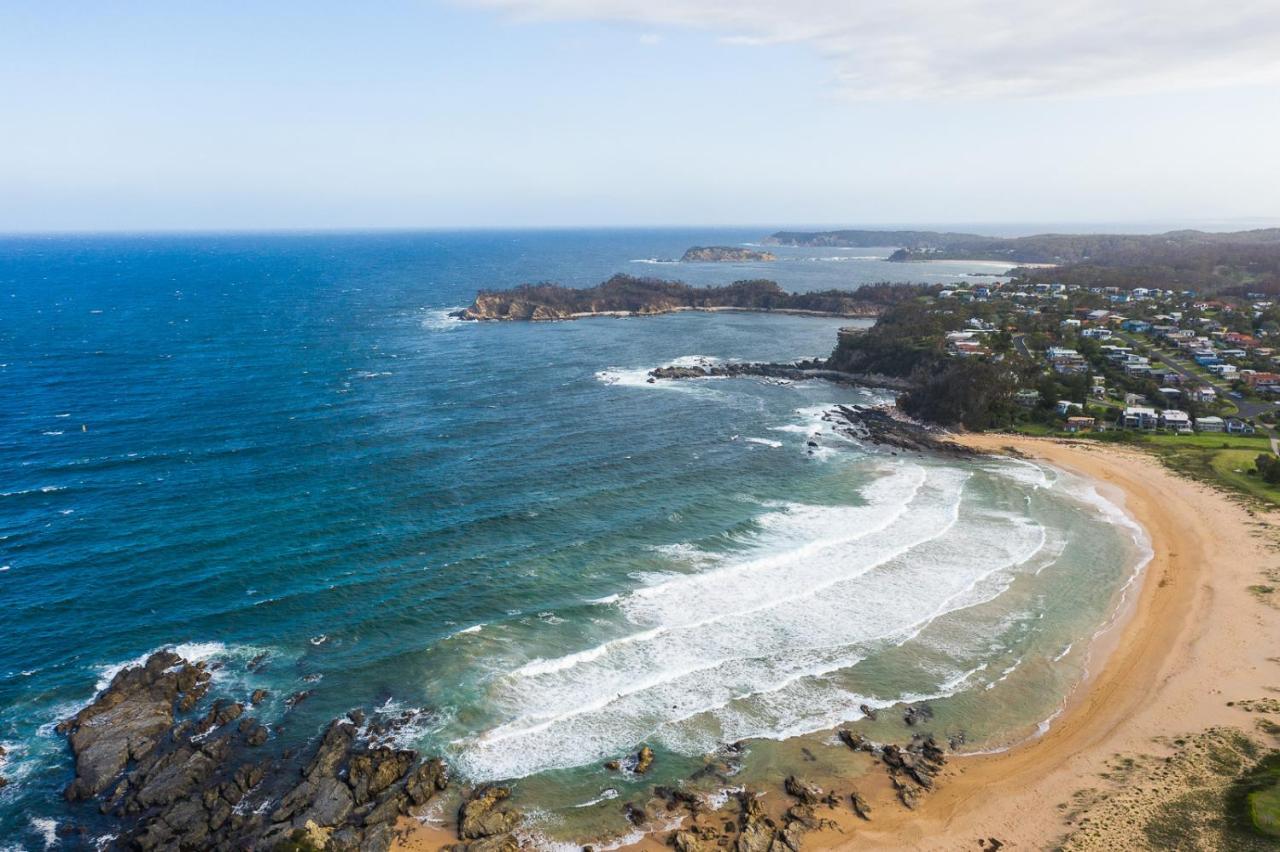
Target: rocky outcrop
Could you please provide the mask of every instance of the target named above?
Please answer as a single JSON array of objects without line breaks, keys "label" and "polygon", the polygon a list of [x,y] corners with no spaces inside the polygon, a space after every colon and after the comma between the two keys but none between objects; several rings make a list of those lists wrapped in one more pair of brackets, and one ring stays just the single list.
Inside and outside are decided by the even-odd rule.
[{"label": "rocky outcrop", "polygon": [[67,736],[76,760],[76,778],[65,792],[70,800],[97,798],[100,811],[121,821],[115,844],[122,849],[270,849],[285,842],[337,850],[386,850],[391,844],[394,821],[414,806],[423,805],[448,784],[447,768],[439,759],[421,760],[416,752],[393,745],[395,731],[415,720],[412,712],[369,720],[359,711],[330,723],[314,746],[273,756],[262,751],[271,733],[237,702],[213,701],[204,713],[191,713],[209,688],[210,676],[206,668],[166,651],[152,655],[143,665],[122,670],[92,703],[58,727]]},{"label": "rocky outcrop", "polygon": [[769,262],[776,261],[776,256],[769,252],[739,247],[723,246],[694,246],[685,251],[679,261],[684,262]]},{"label": "rocky outcrop", "polygon": [[446,848],[453,852],[514,852],[521,846],[512,833],[520,825],[523,815],[509,805],[510,789],[498,786],[485,786],[473,790],[460,806],[457,819],[458,833],[461,842]]},{"label": "rocky outcrop", "polygon": [[[939,453],[956,457],[972,457],[982,454],[950,439],[950,434],[938,427],[924,424],[907,417],[891,406],[874,406],[840,405],[827,414],[840,431],[858,440],[903,451]],[[914,721],[913,712],[924,712],[918,708],[909,708],[908,713]]]},{"label": "rocky outcrop", "polygon": [[59,724],[57,730],[67,735],[76,760],[76,777],[63,793],[69,801],[86,799],[101,793],[119,776],[129,761],[140,761],[148,757],[173,726],[175,710],[178,706],[189,710],[208,688],[210,676],[202,664],[189,664],[175,653],[164,651],[151,655],[144,665],[125,668],[116,674],[106,689],[73,717]]},{"label": "rocky outcrop", "polygon": [[510,833],[519,823],[522,815],[505,805],[510,796],[510,791],[507,787],[494,786],[479,789],[466,801],[460,807],[458,817],[458,836],[465,841],[491,837]]},{"label": "rocky outcrop", "polygon": [[623,770],[637,774],[644,774],[650,769],[655,757],[653,750],[647,745],[642,744],[636,753],[630,755],[623,759],[610,760],[604,763],[604,768],[613,771]]},{"label": "rocky outcrop", "polygon": [[827,369],[824,361],[815,359],[784,363],[735,362],[664,366],[648,371],[649,381],[719,377],[725,378],[754,377],[787,381],[800,381],[812,379],[822,379],[839,384],[905,389],[909,386],[905,381],[889,377],[849,373]]}]

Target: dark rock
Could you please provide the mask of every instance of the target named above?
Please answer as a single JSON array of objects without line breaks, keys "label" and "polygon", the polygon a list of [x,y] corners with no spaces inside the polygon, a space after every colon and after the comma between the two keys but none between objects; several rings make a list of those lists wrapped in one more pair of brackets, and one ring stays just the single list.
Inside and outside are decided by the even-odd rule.
[{"label": "dark rock", "polygon": [[405,784],[405,790],[411,801],[416,806],[421,806],[431,799],[435,793],[446,789],[449,778],[448,770],[446,764],[438,758],[432,758],[420,764],[415,771],[411,773]]},{"label": "dark rock", "polygon": [[792,775],[786,778],[784,782],[784,788],[787,793],[807,805],[818,804],[822,799],[824,794],[821,788]]},{"label": "dark rock", "polygon": [[644,825],[648,819],[648,815],[646,811],[631,802],[626,802],[623,807],[624,815],[631,824],[638,827]]},{"label": "dark rock", "polygon": [[871,809],[869,804],[857,791],[853,791],[850,795],[852,807],[855,814],[862,819],[868,821],[871,819],[870,815]]},{"label": "dark rock", "polygon": [[873,751],[874,747],[867,739],[860,734],[846,729],[839,729],[837,733],[840,740],[851,749],[855,751]]},{"label": "dark rock", "polygon": [[859,708],[865,717],[871,721],[875,721],[877,718],[877,711],[866,704],[861,704]]},{"label": "dark rock", "polygon": [[130,760],[139,761],[150,753],[173,725],[175,703],[188,695],[180,686],[185,683],[190,691],[207,682],[210,676],[198,667],[189,665],[172,651],[160,651],[149,657],[143,665],[123,669],[115,675],[109,685],[92,703],[58,726],[59,731],[67,734],[76,762],[76,778],[65,790],[65,798],[72,801],[89,798],[100,793],[116,780]]},{"label": "dark rock", "polygon": [[254,690],[249,701],[252,706],[258,706],[269,694],[267,690],[262,688]]},{"label": "dark rock", "polygon": [[[208,671],[163,651],[140,666],[123,670],[94,702],[58,727],[68,736],[77,758],[77,779],[68,790],[68,798],[99,797],[99,811],[119,819],[116,844],[121,848],[156,849],[273,849],[283,844],[306,843],[293,847],[385,851],[391,846],[395,818],[428,800],[447,785],[447,772],[441,760],[419,761],[417,754],[376,740],[356,741],[356,726],[343,718],[332,722],[312,748],[285,752],[277,760],[253,761],[249,750],[267,741],[267,728],[245,714],[243,704],[216,700],[199,719],[177,718],[192,695],[203,695],[209,684]],[[379,721],[379,730],[387,737],[412,720],[412,714]]]},{"label": "dark rock", "polygon": [[927,451],[959,457],[974,457],[982,453],[956,443],[941,429],[912,420],[891,406],[875,406],[839,405],[830,413],[838,424],[839,431],[863,442],[915,452]]},{"label": "dark rock", "polygon": [[904,712],[903,718],[906,724],[910,726],[914,726],[922,722],[932,719],[933,715],[932,708],[927,704],[909,705]]}]

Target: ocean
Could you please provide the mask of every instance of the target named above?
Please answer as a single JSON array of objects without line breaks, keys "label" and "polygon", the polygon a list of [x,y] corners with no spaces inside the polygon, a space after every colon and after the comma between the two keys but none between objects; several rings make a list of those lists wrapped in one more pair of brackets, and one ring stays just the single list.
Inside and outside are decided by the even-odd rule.
[{"label": "ocean", "polygon": [[[706,312],[541,324],[472,324],[448,317],[479,290],[542,280],[587,287],[621,271],[707,284],[769,276],[790,290],[853,288],[872,281],[980,281],[1002,268],[968,263],[886,264],[888,251],[776,248],[777,263],[689,265],[657,262],[696,244],[751,244],[766,231],[673,230],[50,236],[0,237],[0,742],[8,753],[0,766],[0,849],[42,849],[71,823],[105,832],[88,809],[61,802],[72,761],[53,725],[89,700],[118,668],[162,646],[219,665],[213,693],[239,698],[262,686],[275,748],[304,744],[331,718],[357,706],[424,710],[404,743],[447,758],[466,781],[510,780],[541,841],[625,836],[620,802],[651,785],[686,777],[726,742],[748,741],[743,783],[782,761],[791,737],[815,737],[848,720],[883,738],[902,737],[901,705],[928,700],[935,729],[968,750],[1000,749],[1043,730],[1090,666],[1090,640],[1108,624],[1149,551],[1142,531],[1089,483],[1021,460],[928,458],[868,447],[836,434],[821,415],[835,404],[889,402],[887,391],[746,378],[647,383],[646,370],[685,359],[783,360],[828,354],[846,319]],[[601,768],[646,742],[658,753],[653,773],[637,780]],[[862,718],[861,704],[884,711],[876,723]]]}]

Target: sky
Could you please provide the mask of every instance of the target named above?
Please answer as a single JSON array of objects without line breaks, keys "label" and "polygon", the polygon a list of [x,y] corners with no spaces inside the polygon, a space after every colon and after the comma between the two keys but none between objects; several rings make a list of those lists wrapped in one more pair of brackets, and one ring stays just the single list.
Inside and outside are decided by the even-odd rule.
[{"label": "sky", "polygon": [[0,3],[0,231],[189,229],[526,227],[745,224],[792,225],[1054,222],[1258,223],[1280,220],[1280,3],[1182,0],[448,0],[114,3]]}]

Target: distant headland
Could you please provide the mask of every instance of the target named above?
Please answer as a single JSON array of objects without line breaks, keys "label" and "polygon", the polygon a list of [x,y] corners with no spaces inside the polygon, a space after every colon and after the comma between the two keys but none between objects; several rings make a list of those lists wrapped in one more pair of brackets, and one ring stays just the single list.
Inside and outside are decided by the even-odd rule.
[{"label": "distant headland", "polygon": [[903,297],[909,288],[875,285],[852,291],[833,290],[790,294],[772,280],[744,280],[717,287],[694,287],[681,282],[619,274],[592,288],[578,289],[549,283],[526,284],[507,290],[484,290],[478,293],[472,305],[454,313],[454,317],[467,320],[546,321],[598,316],[643,316],[687,310],[741,310],[812,314],[845,317],[877,317],[887,304]]},{"label": "distant headland", "polygon": [[978,260],[1007,261],[1012,264],[1092,264],[1110,266],[1134,266],[1171,257],[1212,257],[1227,249],[1236,254],[1280,245],[1280,228],[1223,233],[1183,230],[1154,234],[1046,234],[1008,238],[965,233],[906,230],[841,230],[808,232],[779,231],[764,239],[765,244],[808,247],[860,248],[892,247],[896,249],[886,259],[897,262],[916,260]]}]

